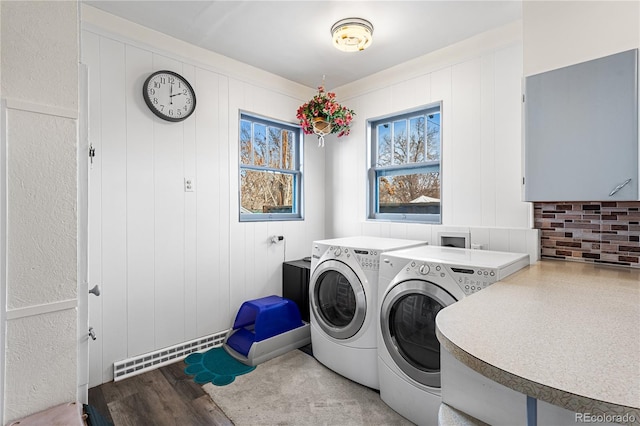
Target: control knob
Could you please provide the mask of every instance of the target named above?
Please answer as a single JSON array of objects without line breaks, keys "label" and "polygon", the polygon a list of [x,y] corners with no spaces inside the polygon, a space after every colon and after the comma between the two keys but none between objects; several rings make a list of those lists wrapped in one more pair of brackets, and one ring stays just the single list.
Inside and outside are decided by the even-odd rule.
[{"label": "control knob", "polygon": [[419,268],[419,273],[423,275],[427,275],[430,271],[430,269],[429,265],[425,264],[422,264]]},{"label": "control knob", "polygon": [[341,255],[342,253],[341,247],[340,249],[339,247],[334,251],[334,255],[337,257]]}]

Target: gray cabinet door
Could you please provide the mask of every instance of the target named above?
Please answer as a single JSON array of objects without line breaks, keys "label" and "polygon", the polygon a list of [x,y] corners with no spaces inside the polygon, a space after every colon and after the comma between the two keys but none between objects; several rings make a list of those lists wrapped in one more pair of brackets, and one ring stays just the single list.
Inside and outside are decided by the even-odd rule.
[{"label": "gray cabinet door", "polygon": [[524,124],[524,197],[526,201],[610,201],[639,199],[638,180],[638,48],[602,58],[527,77],[525,81]]}]

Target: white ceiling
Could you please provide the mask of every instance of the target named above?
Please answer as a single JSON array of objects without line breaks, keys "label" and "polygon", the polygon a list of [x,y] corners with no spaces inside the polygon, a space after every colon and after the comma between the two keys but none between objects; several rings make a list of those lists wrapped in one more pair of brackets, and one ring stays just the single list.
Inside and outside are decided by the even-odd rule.
[{"label": "white ceiling", "polygon": [[[273,73],[312,88],[321,84],[325,75],[327,89],[338,87],[485,31],[521,18],[521,0],[493,1],[457,1],[453,0],[437,1],[266,1],[262,0],[246,1],[147,1],[83,0],[87,4],[190,43]],[[373,45],[365,51],[352,53],[341,52],[332,46],[330,28],[336,21],[349,17],[357,17],[369,20],[374,26]]]}]

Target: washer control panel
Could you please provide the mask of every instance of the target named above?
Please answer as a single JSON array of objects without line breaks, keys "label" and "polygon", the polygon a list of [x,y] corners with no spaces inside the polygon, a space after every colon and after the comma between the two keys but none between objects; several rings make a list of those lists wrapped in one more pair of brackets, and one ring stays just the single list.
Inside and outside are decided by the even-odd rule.
[{"label": "washer control panel", "polygon": [[465,294],[469,295],[487,287],[497,281],[497,271],[493,268],[480,268],[464,266],[457,266],[446,264],[415,261],[411,261],[405,268],[406,272],[426,279],[429,277],[437,277],[444,278],[448,275],[454,280]]},{"label": "washer control panel", "polygon": [[447,268],[456,282],[463,291],[468,295],[472,294],[496,282],[497,281],[496,272],[493,268],[481,268],[461,267],[447,266]]},{"label": "washer control panel", "polygon": [[364,270],[377,271],[379,270],[379,252],[376,250],[370,250],[356,249],[344,247],[333,246],[329,248],[330,253],[336,258],[340,258],[344,257],[348,258],[353,257]]}]

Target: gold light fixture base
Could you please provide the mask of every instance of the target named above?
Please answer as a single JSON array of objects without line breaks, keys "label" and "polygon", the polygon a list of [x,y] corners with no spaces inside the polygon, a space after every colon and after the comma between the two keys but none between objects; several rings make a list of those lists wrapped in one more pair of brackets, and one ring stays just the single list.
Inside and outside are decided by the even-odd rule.
[{"label": "gold light fixture base", "polygon": [[367,20],[359,18],[346,18],[337,22],[332,26],[331,31],[334,46],[341,51],[350,52],[362,51],[371,45],[373,32],[373,25]]}]

